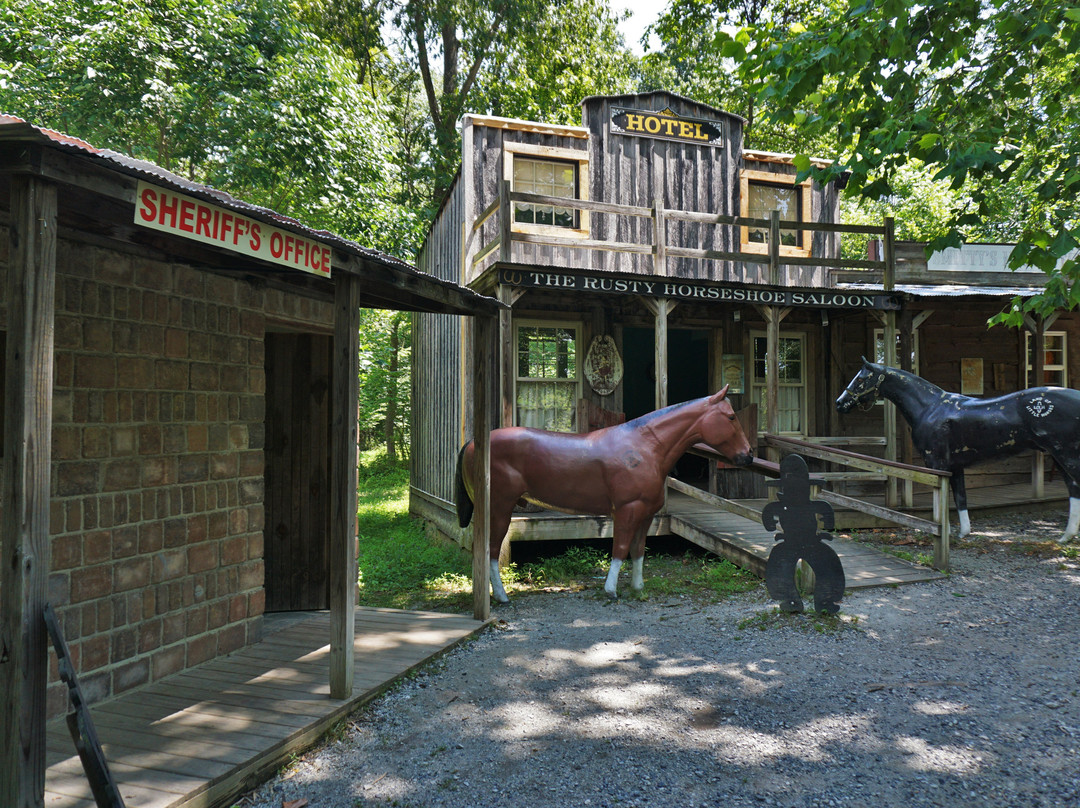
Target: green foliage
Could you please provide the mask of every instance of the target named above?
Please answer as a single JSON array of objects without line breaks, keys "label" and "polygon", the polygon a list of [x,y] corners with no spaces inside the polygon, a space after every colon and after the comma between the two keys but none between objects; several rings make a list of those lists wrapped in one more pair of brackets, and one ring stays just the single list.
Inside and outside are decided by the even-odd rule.
[{"label": "green foliage", "polygon": [[408,313],[382,310],[362,310],[361,315],[359,365],[359,424],[361,448],[367,449],[382,445],[393,460],[398,454],[408,457],[411,408],[410,369],[411,363],[411,319]]},{"label": "green foliage", "polygon": [[[941,183],[967,196],[966,204],[952,208],[946,232],[932,241],[934,248],[957,245],[963,236],[994,228],[992,222],[1003,221],[1016,228],[1010,266],[1036,265],[1048,274],[1046,292],[999,319],[1016,325],[1025,309],[1043,313],[1080,304],[1080,266],[1071,258],[1060,263],[1080,242],[1075,190],[1080,182],[1080,98],[1075,91],[1080,75],[1080,13],[1052,0],[929,0],[855,0],[789,25],[780,20],[766,20],[735,34],[719,32],[713,52],[735,49],[746,52],[738,70],[771,120],[833,143],[834,166],[811,172],[825,180],[849,170],[849,192],[874,200],[893,195],[899,170],[917,160]],[[1010,207],[1018,191],[1027,203]]]},{"label": "green foliage", "polygon": [[647,54],[644,61],[665,78],[661,86],[747,118],[743,145],[749,149],[789,152],[796,151],[815,154],[826,149],[830,138],[809,134],[804,128],[768,115],[769,105],[758,98],[755,88],[738,70],[752,45],[749,30],[767,25],[777,30],[784,30],[796,21],[819,14],[826,3],[818,0],[673,0],[652,29],[663,43],[660,52]]},{"label": "green foliage", "polygon": [[605,0],[576,0],[576,2],[551,3],[542,7],[528,38],[529,47],[516,46],[493,54],[489,67],[481,76],[469,105],[477,111],[488,110],[500,116],[574,125],[581,125],[580,101],[590,95],[625,93],[635,90],[636,58],[623,46],[617,27],[618,21]]},{"label": "green foliage", "polygon": [[[527,117],[544,121],[580,122],[573,111],[581,96],[630,88],[635,61],[622,42],[607,3],[600,0],[459,0],[405,0],[393,18],[405,44],[405,56],[414,64],[423,88],[431,121],[432,199],[437,205],[447,192],[460,161],[459,118],[466,113]],[[441,72],[434,62],[441,57]]]},{"label": "green foliage", "polygon": [[410,251],[418,242],[421,222],[395,201],[394,140],[382,102],[359,88],[355,64],[293,20],[286,0],[31,0],[0,0],[0,109],[115,150],[145,159],[185,176],[390,252]]},{"label": "green foliage", "polygon": [[471,557],[455,545],[435,542],[426,536],[422,523],[408,516],[408,473],[399,465],[389,464],[377,454],[367,454],[364,459],[359,486],[358,524],[359,528],[358,578],[360,605],[399,608],[415,608],[460,611],[471,606]]}]

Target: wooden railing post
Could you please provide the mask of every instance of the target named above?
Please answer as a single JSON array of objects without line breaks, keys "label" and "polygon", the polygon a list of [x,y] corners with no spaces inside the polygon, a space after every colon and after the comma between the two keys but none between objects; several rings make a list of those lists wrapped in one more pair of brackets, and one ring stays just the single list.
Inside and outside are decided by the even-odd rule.
[{"label": "wooden railing post", "polygon": [[512,243],[511,239],[512,211],[510,196],[510,183],[504,180],[499,183],[499,201],[498,216],[499,240],[499,261],[506,263],[512,261]]},{"label": "wooden railing post", "polygon": [[653,211],[653,274],[662,277],[667,276],[666,253],[666,223],[662,199],[658,197],[654,200]]},{"label": "wooden railing post", "polygon": [[941,571],[948,571],[950,562],[950,538],[949,501],[950,487],[948,478],[942,477],[935,495],[936,502],[937,520],[939,524],[939,533],[935,541],[934,558],[933,567]]}]

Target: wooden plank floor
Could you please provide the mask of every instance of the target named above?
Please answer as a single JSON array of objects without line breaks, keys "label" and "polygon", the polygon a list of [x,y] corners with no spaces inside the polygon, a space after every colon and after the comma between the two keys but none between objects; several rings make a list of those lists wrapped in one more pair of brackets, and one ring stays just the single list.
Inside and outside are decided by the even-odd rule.
[{"label": "wooden plank floor", "polygon": [[[346,700],[329,699],[329,613],[293,620],[255,645],[93,707],[91,713],[108,762],[128,808],[208,808],[224,804],[277,770],[291,755],[310,745],[337,722],[415,667],[482,629],[486,625],[465,616],[359,607],[356,614],[354,695]],[[91,792],[64,722],[51,722],[48,733],[45,805],[51,808],[94,808]]]},{"label": "wooden plank floor", "polygon": [[[763,577],[768,557],[776,541],[774,532],[767,531],[761,523],[713,508],[679,492],[669,490],[668,509],[672,532]],[[829,543],[839,556],[844,569],[847,588],[852,589],[936,580],[945,576],[937,571],[911,563],[858,543],[836,537]]]}]

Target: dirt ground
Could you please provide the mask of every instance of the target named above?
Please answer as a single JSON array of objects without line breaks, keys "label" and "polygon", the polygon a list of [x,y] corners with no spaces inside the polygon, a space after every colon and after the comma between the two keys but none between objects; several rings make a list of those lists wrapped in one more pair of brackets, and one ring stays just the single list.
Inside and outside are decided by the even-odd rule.
[{"label": "dirt ground", "polygon": [[530,595],[495,610],[496,625],[353,716],[336,738],[301,758],[239,804],[251,808],[279,808],[288,801],[306,799],[310,808],[538,806],[922,806],[1080,806],[1080,609],[1080,572],[1075,549],[1061,549],[1044,541],[1059,534],[1064,518],[1056,513],[1047,518],[1021,516],[975,523],[973,536],[953,552],[953,573],[944,581],[847,593],[838,619],[779,614],[763,588],[714,605],[683,599],[610,602],[593,590]]}]

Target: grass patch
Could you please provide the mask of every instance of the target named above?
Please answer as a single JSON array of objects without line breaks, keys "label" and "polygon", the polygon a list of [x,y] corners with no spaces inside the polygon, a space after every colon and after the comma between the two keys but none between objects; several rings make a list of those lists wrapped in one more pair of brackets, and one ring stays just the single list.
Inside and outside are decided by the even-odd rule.
[{"label": "grass patch", "polygon": [[377,456],[365,455],[360,471],[358,513],[359,546],[358,561],[359,604],[368,606],[460,612],[471,608],[471,557],[455,545],[433,541],[426,534],[422,523],[408,515],[408,470],[388,463]]}]

